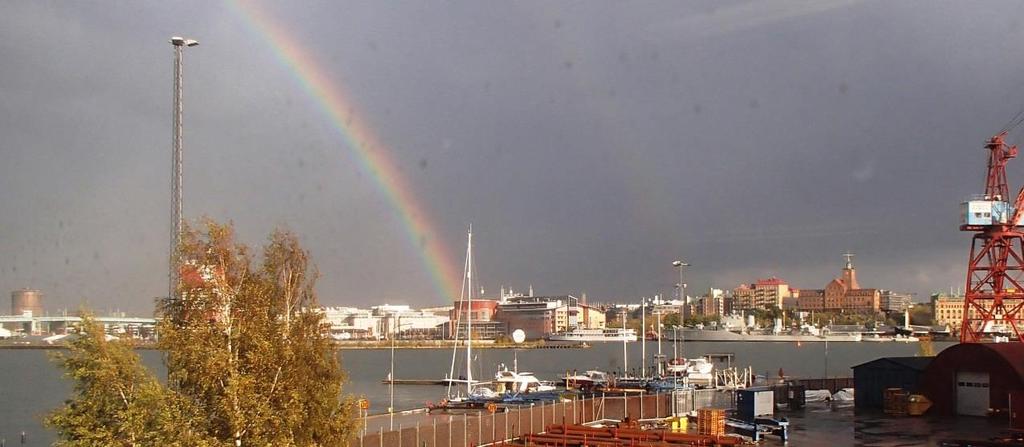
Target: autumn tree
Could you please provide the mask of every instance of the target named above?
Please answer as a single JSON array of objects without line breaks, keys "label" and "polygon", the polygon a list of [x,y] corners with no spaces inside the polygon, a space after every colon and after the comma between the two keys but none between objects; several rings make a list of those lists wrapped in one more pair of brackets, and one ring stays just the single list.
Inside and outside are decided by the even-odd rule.
[{"label": "autumn tree", "polygon": [[159,346],[166,354],[169,387],[203,406],[213,436],[243,445],[340,445],[345,443],[354,426],[351,402],[342,398],[342,383],[345,378],[319,312],[314,290],[317,271],[309,264],[309,253],[301,248],[295,235],[281,230],[273,231],[263,251],[261,264],[256,265],[249,249],[235,241],[233,227],[208,221],[202,230],[185,229],[179,255],[183,262],[179,298],[165,303],[160,312],[163,318],[158,326]]},{"label": "autumn tree", "polygon": [[205,437],[198,411],[187,401],[161,384],[153,374],[142,366],[129,341],[113,339],[109,341],[101,326],[91,316],[85,315],[76,335],[71,336],[66,353],[59,353],[54,356],[74,383],[72,399],[47,417],[46,424],[57,431],[59,438],[55,445],[62,447],[167,445],[172,446],[196,446],[215,445],[214,440]]},{"label": "autumn tree", "polygon": [[[273,231],[259,258],[235,239],[233,227],[206,220],[200,228],[185,227],[179,251],[181,279],[177,296],[158,305],[158,347],[164,352],[168,375],[166,385],[146,379],[136,357],[128,351],[121,360],[125,377],[144,383],[185,406],[179,426],[196,431],[218,445],[265,445],[298,446],[345,445],[355,428],[354,403],[341,394],[345,377],[336,351],[332,346],[313,290],[318,274],[294,234],[281,230]],[[92,425],[112,426],[124,423],[128,415],[115,415]],[[63,417],[55,422],[77,429],[85,426]],[[83,404],[78,398],[62,408],[59,413]],[[107,400],[114,400],[116,393],[95,390]],[[88,361],[97,354],[90,351],[84,354]],[[76,388],[84,383],[75,374]],[[136,445],[133,440],[119,445]]]}]

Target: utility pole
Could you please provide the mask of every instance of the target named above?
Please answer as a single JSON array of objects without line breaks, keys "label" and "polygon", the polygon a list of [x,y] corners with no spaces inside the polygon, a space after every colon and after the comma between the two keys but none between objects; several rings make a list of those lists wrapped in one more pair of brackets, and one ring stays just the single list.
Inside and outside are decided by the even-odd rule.
[{"label": "utility pole", "polygon": [[183,48],[197,46],[200,42],[176,36],[171,38],[170,42],[174,48],[172,119],[172,205],[169,268],[169,281],[168,298],[175,299],[179,280],[178,269],[178,249],[182,224],[182,144],[183,136],[182,116],[183,112],[182,99],[182,82],[183,78],[182,67]]},{"label": "utility pole", "polygon": [[661,321],[662,315],[661,310],[656,308],[653,314],[656,315],[657,333],[658,342],[657,367],[657,373],[660,378],[663,374],[664,357],[662,353],[662,328]]},{"label": "utility pole", "polygon": [[[628,377],[628,361],[627,340],[625,336],[623,336],[623,377]],[[622,327],[625,331],[627,321],[626,317],[627,313],[625,307],[621,312]]]},{"label": "utility pole", "polygon": [[690,318],[690,312],[689,303],[685,293],[686,285],[683,281],[683,268],[691,265],[683,260],[677,260],[673,261],[672,265],[678,268],[679,278],[679,282],[676,284],[679,291],[679,299],[684,302],[683,315],[684,325],[686,319]]}]

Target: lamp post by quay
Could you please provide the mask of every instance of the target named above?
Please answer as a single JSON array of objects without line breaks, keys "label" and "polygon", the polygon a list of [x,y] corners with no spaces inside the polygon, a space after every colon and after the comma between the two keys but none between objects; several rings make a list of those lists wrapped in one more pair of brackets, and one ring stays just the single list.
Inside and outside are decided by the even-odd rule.
[{"label": "lamp post by quay", "polygon": [[394,382],[395,378],[394,374],[395,366],[394,360],[395,356],[395,339],[397,338],[397,334],[401,332],[401,328],[407,326],[412,326],[412,323],[401,324],[399,319],[399,323],[395,325],[395,329],[391,335],[390,365],[389,380],[389,391],[390,397],[388,411],[390,420],[389,424],[390,430],[394,430]]},{"label": "lamp post by quay", "polygon": [[182,121],[183,108],[182,103],[182,56],[184,47],[195,47],[200,43],[196,40],[175,36],[168,41],[174,46],[172,122],[172,212],[169,266],[169,299],[175,299],[178,284],[177,259],[177,253],[182,223]]},{"label": "lamp post by quay", "polygon": [[685,293],[686,285],[683,281],[683,268],[691,265],[683,260],[677,260],[672,262],[672,265],[678,268],[679,276],[679,282],[675,285],[679,291],[679,298],[684,304],[684,309],[683,316],[684,322],[690,315],[689,303]]}]

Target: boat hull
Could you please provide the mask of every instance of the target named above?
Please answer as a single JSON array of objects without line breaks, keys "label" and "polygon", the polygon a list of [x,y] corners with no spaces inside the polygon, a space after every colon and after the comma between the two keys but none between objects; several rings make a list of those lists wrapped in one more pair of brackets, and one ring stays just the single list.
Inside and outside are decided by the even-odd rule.
[{"label": "boat hull", "polygon": [[799,342],[803,343],[824,342],[860,342],[863,338],[861,334],[831,334],[823,336],[810,335],[776,334],[748,334],[719,330],[688,330],[679,331],[679,341],[729,342]]}]

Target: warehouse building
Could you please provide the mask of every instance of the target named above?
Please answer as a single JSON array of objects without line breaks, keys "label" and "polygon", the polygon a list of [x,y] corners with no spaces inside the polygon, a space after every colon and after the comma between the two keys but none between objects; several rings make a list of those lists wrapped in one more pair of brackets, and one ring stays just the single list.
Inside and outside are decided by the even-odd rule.
[{"label": "warehouse building", "polygon": [[889,388],[900,388],[910,393],[918,393],[922,375],[935,357],[889,357],[878,359],[852,367],[854,371],[855,397],[855,406],[859,409],[883,409],[885,390]]},{"label": "warehouse building", "polygon": [[[928,366],[921,379],[920,388],[922,393],[933,401],[932,414],[978,416],[1009,415],[1011,404],[1015,406],[1024,405],[1024,343],[970,343],[954,345],[942,351]],[[1021,427],[1023,421],[1014,421],[1014,427]],[[1019,414],[1024,412],[1014,411]]]}]

